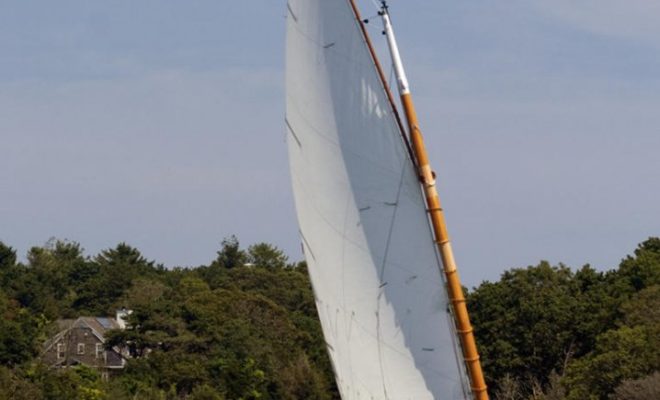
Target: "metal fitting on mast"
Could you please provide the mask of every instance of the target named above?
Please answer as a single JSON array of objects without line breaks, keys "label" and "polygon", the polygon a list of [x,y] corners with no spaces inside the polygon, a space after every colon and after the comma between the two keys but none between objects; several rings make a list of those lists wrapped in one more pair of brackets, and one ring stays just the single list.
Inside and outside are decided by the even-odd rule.
[{"label": "metal fitting on mast", "polygon": [[382,0],[381,3],[381,12],[387,13],[387,11],[389,7],[387,4],[388,3],[384,0]]},{"label": "metal fitting on mast", "polygon": [[383,21],[384,33],[387,38],[388,45],[392,59],[399,90],[401,95],[410,93],[409,83],[405,72],[397,44],[390,18],[387,5],[385,1],[383,1],[381,10],[379,13]]}]

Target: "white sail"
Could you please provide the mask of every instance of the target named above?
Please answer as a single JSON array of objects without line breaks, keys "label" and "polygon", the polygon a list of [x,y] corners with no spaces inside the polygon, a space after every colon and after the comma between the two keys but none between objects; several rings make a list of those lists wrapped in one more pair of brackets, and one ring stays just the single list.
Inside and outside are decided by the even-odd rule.
[{"label": "white sail", "polygon": [[334,367],[338,386],[343,399],[466,399],[462,365],[458,360],[452,319],[448,312],[448,301],[418,179],[358,22],[348,0],[289,0],[287,24],[286,86],[287,94],[287,135],[294,194],[301,235],[328,350]]}]

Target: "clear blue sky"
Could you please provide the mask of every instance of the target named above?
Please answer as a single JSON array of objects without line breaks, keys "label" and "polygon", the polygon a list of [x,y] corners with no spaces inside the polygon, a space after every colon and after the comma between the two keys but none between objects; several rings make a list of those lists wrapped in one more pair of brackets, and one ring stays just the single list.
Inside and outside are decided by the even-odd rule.
[{"label": "clear blue sky", "polygon": [[[90,255],[125,241],[137,247],[148,257],[169,266],[203,264],[212,260],[222,238],[235,233],[244,245],[264,241],[278,245],[293,259],[301,258],[289,180],[283,124],[284,1],[180,1],[0,0],[0,239],[24,255],[31,245],[42,245],[51,237],[79,241]],[[537,263],[541,258],[577,267],[588,262],[601,269],[612,268],[641,241],[660,232],[660,3],[640,0],[474,1],[391,0],[393,17],[439,182],[462,276],[469,286],[497,278],[503,270]],[[365,16],[376,12],[372,2],[363,1]],[[378,25],[371,32],[380,40]]]}]

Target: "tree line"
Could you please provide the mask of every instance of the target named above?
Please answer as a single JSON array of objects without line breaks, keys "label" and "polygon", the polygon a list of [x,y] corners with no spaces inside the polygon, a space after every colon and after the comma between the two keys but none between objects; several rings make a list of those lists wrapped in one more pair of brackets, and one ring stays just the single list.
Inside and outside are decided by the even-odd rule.
[{"label": "tree line", "polygon": [[574,271],[564,265],[552,266],[545,262],[527,268],[505,271],[498,282],[485,282],[468,294],[468,303],[487,378],[497,399],[514,400],[603,400],[608,399],[627,400],[660,399],[660,238],[650,238],[638,246],[633,255],[626,256],[615,270],[600,272],[588,265]]},{"label": "tree line", "polygon": [[[123,242],[94,256],[86,256],[80,243],[56,240],[29,250],[25,262],[19,262],[15,250],[0,241],[0,399],[89,399],[203,400],[234,399],[339,399],[318,318],[305,262],[290,262],[284,252],[264,242],[243,249],[235,237],[224,239],[215,258],[206,266],[167,269],[143,256],[139,250]],[[466,293],[491,397],[500,400],[636,400],[658,398],[660,389],[660,238],[651,238],[642,243],[613,270],[600,272],[587,265],[575,271],[564,265],[553,266],[547,263],[506,271],[497,282],[484,282]],[[95,370],[82,366],[58,370],[49,368],[38,361],[44,342],[57,331],[53,323],[59,318],[112,315],[117,308],[133,309],[127,330],[110,332],[106,346],[124,345],[132,354],[123,373],[106,383]]]}]

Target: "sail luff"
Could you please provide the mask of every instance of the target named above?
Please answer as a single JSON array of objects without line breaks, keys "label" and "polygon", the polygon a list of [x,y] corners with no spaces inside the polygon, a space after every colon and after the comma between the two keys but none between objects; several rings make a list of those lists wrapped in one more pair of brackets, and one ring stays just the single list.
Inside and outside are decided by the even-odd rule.
[{"label": "sail luff", "polygon": [[456,325],[460,336],[461,348],[470,379],[472,392],[475,400],[488,400],[487,389],[471,324],[447,229],[443,210],[436,187],[435,174],[431,168],[410,89],[398,48],[388,12],[388,6],[384,3],[380,13],[384,24],[384,31],[388,39],[388,43],[398,81],[398,87],[404,112],[408,123],[413,152],[417,161],[428,211],[437,245],[442,261],[450,299],[452,303]]}]

